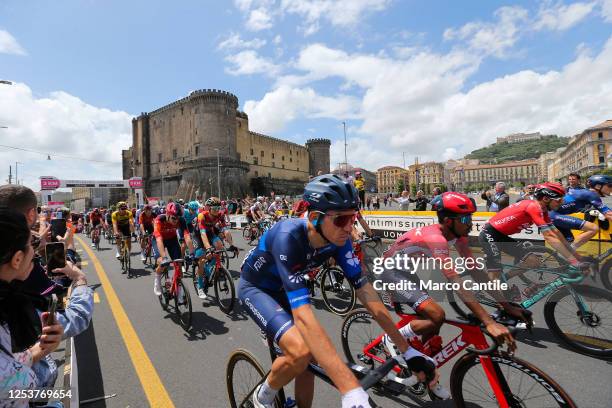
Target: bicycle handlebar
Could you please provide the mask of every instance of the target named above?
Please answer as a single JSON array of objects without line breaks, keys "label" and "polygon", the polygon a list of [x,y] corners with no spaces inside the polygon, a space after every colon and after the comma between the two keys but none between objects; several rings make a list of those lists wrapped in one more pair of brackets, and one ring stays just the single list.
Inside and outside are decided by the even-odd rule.
[{"label": "bicycle handlebar", "polygon": [[365,391],[381,381],[399,362],[396,357],[392,357],[387,360],[380,366],[375,369],[371,370],[359,365],[355,364],[349,366],[354,370],[362,373],[365,372],[365,376],[360,379],[360,384]]},{"label": "bicycle handlebar", "polygon": [[170,260],[162,262],[160,265],[160,266],[165,267],[171,265],[169,264],[177,263],[181,264],[184,263],[184,259],[173,259],[175,260]]},{"label": "bicycle handlebar", "polygon": [[[519,324],[517,320],[508,316],[507,314],[502,311],[497,311],[490,315],[496,322],[507,326],[510,333],[513,337],[517,331],[516,325]],[[484,328],[484,325],[480,324],[483,333],[489,337],[493,340],[493,344],[485,349],[476,349],[471,347],[467,347],[466,351],[473,353],[477,355],[488,355],[494,353],[500,346],[490,333]],[[526,309],[523,311],[527,317],[531,318],[532,312]],[[471,316],[476,319],[473,315]]]}]

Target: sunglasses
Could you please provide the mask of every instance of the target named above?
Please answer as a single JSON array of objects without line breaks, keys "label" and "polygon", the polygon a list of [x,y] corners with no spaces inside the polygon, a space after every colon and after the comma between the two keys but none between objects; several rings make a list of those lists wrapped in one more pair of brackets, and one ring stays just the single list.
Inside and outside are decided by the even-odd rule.
[{"label": "sunglasses", "polygon": [[210,206],[210,209],[213,211],[218,211],[220,208],[220,206]]},{"label": "sunglasses", "polygon": [[355,222],[357,215],[357,213],[348,214],[344,215],[329,215],[325,213],[323,213],[323,214],[332,219],[333,224],[337,227],[340,228],[344,228],[348,225],[351,224],[351,225]]},{"label": "sunglasses", "polygon": [[465,224],[471,224],[472,222],[472,215],[470,214],[466,214],[468,215],[464,215],[456,218],[458,219],[460,223]]}]

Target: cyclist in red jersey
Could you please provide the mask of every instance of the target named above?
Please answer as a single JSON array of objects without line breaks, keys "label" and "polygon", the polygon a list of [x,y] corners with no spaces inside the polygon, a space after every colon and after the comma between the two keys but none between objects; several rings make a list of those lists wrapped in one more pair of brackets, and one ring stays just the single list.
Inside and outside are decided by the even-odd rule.
[{"label": "cyclist in red jersey", "polygon": [[[477,210],[474,200],[463,194],[454,192],[446,192],[434,198],[439,223],[413,229],[403,234],[384,254],[384,258],[401,257],[409,257],[415,259],[435,258],[441,260],[442,271],[448,281],[459,285],[459,295],[474,314],[485,326],[487,330],[500,344],[507,342],[512,350],[517,346],[506,326],[496,323],[476,300],[471,292],[463,288],[461,278],[452,266],[450,251],[450,245],[454,245],[465,267],[478,282],[488,281],[486,274],[480,269],[468,244],[468,235],[472,227],[472,214]],[[417,336],[434,355],[441,345],[441,338],[437,335],[445,317],[445,313],[441,306],[433,300],[425,290],[418,289],[414,290],[396,290],[390,294],[393,302],[397,304],[406,303],[422,317],[403,327],[400,331],[409,340]],[[419,285],[420,279],[413,271],[397,268],[385,268],[381,276],[383,283],[399,283],[408,279]],[[491,291],[492,295],[510,315],[524,321],[528,320],[521,309],[505,301],[503,295],[497,291]],[[394,352],[392,343],[386,336],[383,340],[392,354]]]},{"label": "cyclist in red jersey", "polygon": [[233,239],[231,234],[229,212],[225,201],[221,201],[221,206],[219,210],[219,223],[220,237],[224,240],[229,244],[228,251],[234,252],[237,257],[239,251],[237,247],[235,247],[233,243]]},{"label": "cyclist in red jersey", "polygon": [[146,234],[153,234],[154,228],[154,223],[155,217],[152,211],[152,207],[147,203],[139,215],[138,223],[140,231],[141,260],[143,262],[146,260],[144,251],[146,246],[145,237]]},{"label": "cyclist in red jersey", "polygon": [[[523,243],[519,243],[509,236],[528,228],[533,224],[538,227],[546,242],[573,265],[585,270],[590,266],[586,263],[580,262],[581,258],[552,223],[548,213],[549,210],[557,210],[563,203],[563,198],[565,191],[562,185],[558,183],[547,182],[536,186],[534,193],[534,200],[524,200],[509,206],[490,218],[479,235],[478,239],[486,256],[486,266],[491,280],[499,279],[502,270],[501,261],[502,252],[515,256],[523,255],[527,248]],[[527,265],[539,261],[524,259]]]},{"label": "cyclist in red jersey", "polygon": [[[99,209],[98,208],[94,208],[94,210],[89,214],[89,218],[92,228],[92,230],[98,228],[102,227],[102,214],[101,214]],[[95,245],[93,241],[93,238],[94,234],[91,234],[91,237],[92,241],[91,246],[94,247]]]},{"label": "cyclist in red jersey", "polygon": [[181,249],[178,239],[177,230],[181,230],[191,253],[194,253],[194,247],[183,217],[181,217],[182,213],[182,207],[172,202],[167,204],[165,213],[155,217],[153,234],[154,238],[152,247],[158,266],[156,270],[154,285],[154,292],[156,296],[161,296],[161,274],[163,271],[161,264],[168,255],[172,260],[181,258]]}]

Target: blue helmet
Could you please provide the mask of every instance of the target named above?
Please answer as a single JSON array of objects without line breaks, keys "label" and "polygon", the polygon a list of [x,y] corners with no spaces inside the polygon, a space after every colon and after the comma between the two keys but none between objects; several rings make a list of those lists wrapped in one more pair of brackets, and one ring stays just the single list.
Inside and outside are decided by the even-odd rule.
[{"label": "blue helmet", "polygon": [[307,184],[304,191],[303,198],[309,205],[309,209],[325,212],[329,210],[341,210],[358,209],[359,203],[358,193],[355,187],[351,183],[336,175],[332,174],[326,174],[315,177]]},{"label": "blue helmet", "polygon": [[587,185],[592,188],[593,188],[597,185],[611,185],[612,183],[612,176],[606,175],[593,175],[587,179]]},{"label": "blue helmet", "polygon": [[190,201],[187,205],[188,208],[193,211],[198,211],[198,210],[200,207],[199,203],[196,201]]}]

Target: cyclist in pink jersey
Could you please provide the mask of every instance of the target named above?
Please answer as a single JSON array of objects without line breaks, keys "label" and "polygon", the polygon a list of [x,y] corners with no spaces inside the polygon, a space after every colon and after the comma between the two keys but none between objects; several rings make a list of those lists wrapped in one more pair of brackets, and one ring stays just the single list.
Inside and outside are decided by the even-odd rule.
[{"label": "cyclist in pink jersey", "polygon": [[[518,233],[528,228],[533,224],[538,227],[546,242],[555,250],[572,264],[584,270],[588,270],[589,263],[581,262],[581,258],[552,223],[548,213],[549,210],[557,210],[563,203],[563,198],[565,191],[562,185],[558,183],[547,182],[536,186],[534,193],[534,200],[524,200],[511,205],[493,216],[483,228],[478,238],[486,257],[486,264],[490,279],[499,279],[502,270],[501,261],[502,252],[516,257],[524,255],[531,243],[520,243],[509,236]],[[522,261],[530,262],[530,260],[523,259]]]}]

